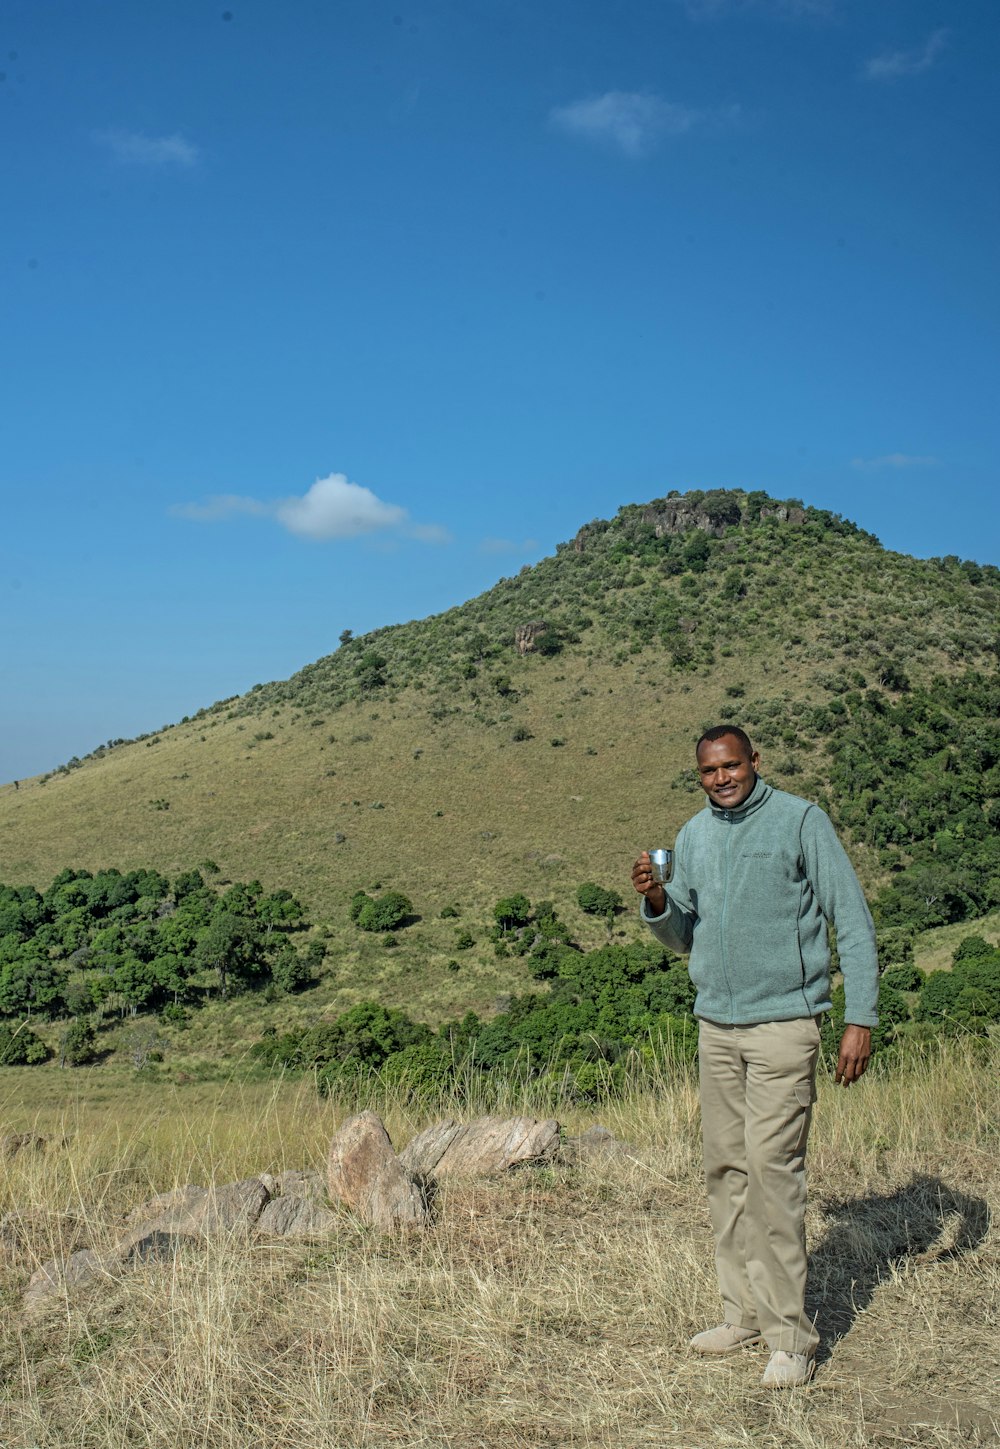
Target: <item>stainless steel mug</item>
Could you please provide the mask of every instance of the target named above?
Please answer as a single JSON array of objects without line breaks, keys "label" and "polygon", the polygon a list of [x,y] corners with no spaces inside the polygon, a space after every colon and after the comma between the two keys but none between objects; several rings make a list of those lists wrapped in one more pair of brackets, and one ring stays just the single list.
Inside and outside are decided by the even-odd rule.
[{"label": "stainless steel mug", "polygon": [[658,848],[649,850],[653,879],[662,886],[671,881],[673,870],[673,853],[671,849]]}]

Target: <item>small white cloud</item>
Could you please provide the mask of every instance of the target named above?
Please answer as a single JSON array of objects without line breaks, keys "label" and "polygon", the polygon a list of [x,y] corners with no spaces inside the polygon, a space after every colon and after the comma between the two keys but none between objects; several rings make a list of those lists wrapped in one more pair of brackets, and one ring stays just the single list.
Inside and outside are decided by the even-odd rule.
[{"label": "small white cloud", "polygon": [[262,516],[267,515],[270,511],[267,505],[251,498],[228,494],[211,496],[202,503],[195,503],[176,505],[169,511],[175,516],[197,521],[211,522],[220,521],[240,515]]},{"label": "small white cloud", "polygon": [[429,525],[411,524],[404,530],[407,536],[419,541],[434,544],[447,544],[452,542],[454,538],[453,534],[445,527],[433,524]]},{"label": "small white cloud", "polygon": [[555,108],[550,113],[551,124],[568,134],[616,148],[625,154],[634,157],[647,153],[661,138],[681,136],[698,127],[711,126],[736,120],[739,114],[738,106],[722,111],[701,110],[668,101],[657,95],[637,92],[610,91],[600,95]]},{"label": "small white cloud", "polygon": [[154,167],[175,166],[187,169],[196,165],[200,157],[200,149],[177,134],[164,137],[151,137],[139,133],[122,130],[111,130],[97,133],[95,139],[107,148],[118,161],[128,164]]},{"label": "small white cloud", "polygon": [[407,518],[406,509],[382,502],[371,490],[349,481],[344,474],[332,474],[316,481],[303,497],[283,500],[275,507],[275,516],[288,530],[299,535],[319,539],[346,538],[381,531],[404,523]]},{"label": "small white cloud", "polygon": [[539,546],[538,541],[532,538],[528,538],[519,543],[508,539],[493,537],[487,537],[480,542],[480,552],[493,555],[500,555],[511,554],[522,555],[535,552]]},{"label": "small white cloud", "polygon": [[345,539],[376,534],[407,538],[426,543],[443,544],[453,541],[450,532],[439,525],[414,523],[405,508],[384,502],[369,489],[348,480],[345,474],[336,473],[318,480],[302,495],[267,501],[236,495],[211,496],[203,502],[178,505],[169,510],[175,516],[198,522],[221,522],[241,515],[272,518],[294,535],[318,540]]},{"label": "small white cloud", "polygon": [[933,32],[922,46],[913,49],[890,52],[868,59],[863,68],[863,74],[867,79],[888,80],[900,77],[917,75],[929,70],[945,46],[949,32],[945,27]]},{"label": "small white cloud", "polygon": [[893,453],[886,455],[867,459],[860,457],[852,458],[852,467],[859,469],[880,469],[884,468],[899,469],[913,467],[932,467],[937,465],[939,461],[936,457],[928,455],[909,455],[901,453]]}]

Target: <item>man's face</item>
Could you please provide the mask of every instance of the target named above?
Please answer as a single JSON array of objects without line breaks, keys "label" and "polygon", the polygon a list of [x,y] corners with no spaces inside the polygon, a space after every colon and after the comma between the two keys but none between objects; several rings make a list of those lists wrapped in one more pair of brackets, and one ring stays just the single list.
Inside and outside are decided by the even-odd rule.
[{"label": "man's face", "polygon": [[697,762],[701,786],[714,804],[728,810],[736,809],[748,798],[754,787],[759,757],[758,752],[748,753],[745,746],[736,736],[726,734],[718,740],[703,742],[697,753]]}]

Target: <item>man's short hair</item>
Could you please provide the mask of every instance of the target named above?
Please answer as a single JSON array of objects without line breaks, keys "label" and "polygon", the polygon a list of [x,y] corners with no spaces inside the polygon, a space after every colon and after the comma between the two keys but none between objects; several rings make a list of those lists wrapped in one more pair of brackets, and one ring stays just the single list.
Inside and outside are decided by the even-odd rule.
[{"label": "man's short hair", "polygon": [[696,756],[703,743],[715,742],[727,736],[733,736],[740,742],[746,753],[747,759],[751,758],[754,752],[754,747],[748,735],[741,727],[731,724],[721,724],[705,731],[698,740],[696,746]]}]

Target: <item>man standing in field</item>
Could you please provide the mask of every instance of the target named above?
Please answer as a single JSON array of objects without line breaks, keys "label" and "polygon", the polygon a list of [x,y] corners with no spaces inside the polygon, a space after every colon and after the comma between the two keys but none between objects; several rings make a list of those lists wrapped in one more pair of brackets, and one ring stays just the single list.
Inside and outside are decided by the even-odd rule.
[{"label": "man standing in field", "polygon": [[683,826],[676,841],[673,876],[667,888],[654,880],[647,851],[631,870],[634,887],[642,895],[641,914],[659,941],[676,952],[690,953],[689,972],[697,990],[694,1012],[699,1019],[699,1061],[704,1163],[725,1322],[696,1335],[691,1346],[702,1354],[728,1354],[764,1339],[772,1351],[762,1382],[779,1388],[805,1384],[812,1375],[819,1336],[804,1307],[807,1265],[804,1233],[806,1144],[815,1092],[820,1015],[831,1006],[827,922],[835,926],[846,997],[845,1026],[834,1080],[850,1087],[867,1068],[876,1016],[878,973],[873,923],[856,876],[827,816],[817,805],[768,786],[756,773],[760,758],[742,728],[722,724],[704,733],[696,746],[697,767],[707,806]]}]

